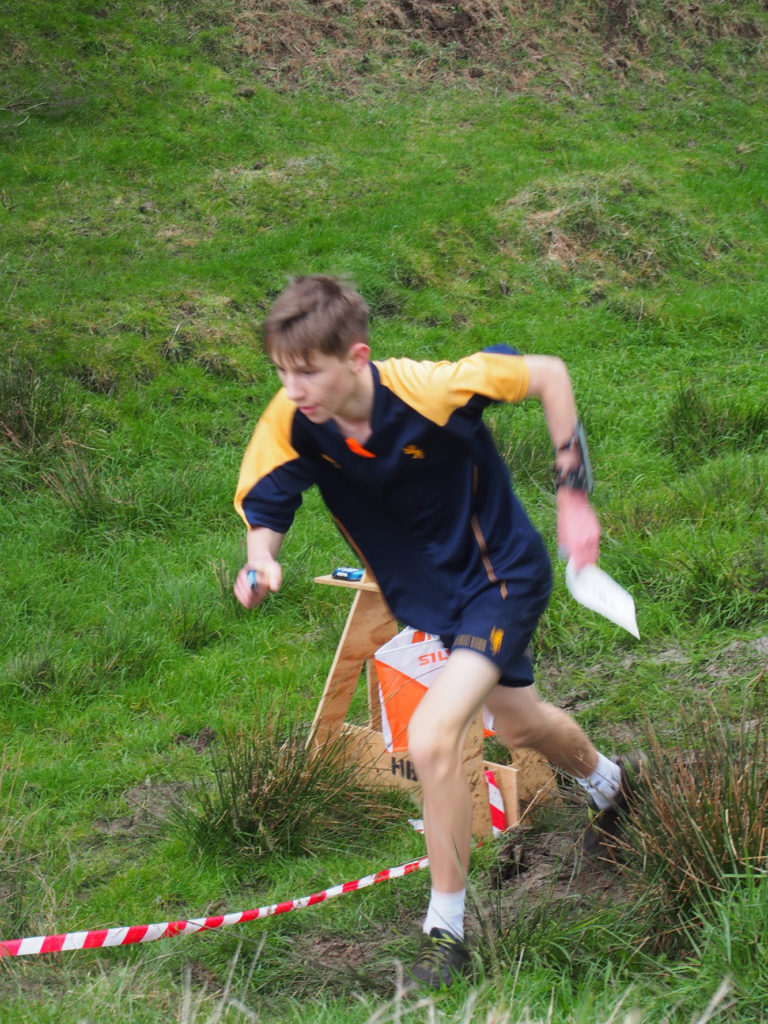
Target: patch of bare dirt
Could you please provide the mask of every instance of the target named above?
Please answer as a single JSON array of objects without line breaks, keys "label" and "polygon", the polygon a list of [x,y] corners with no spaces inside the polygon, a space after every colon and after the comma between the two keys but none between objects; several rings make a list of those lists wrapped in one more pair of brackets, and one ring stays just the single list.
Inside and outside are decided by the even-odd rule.
[{"label": "patch of bare dirt", "polygon": [[705,667],[705,671],[708,676],[720,679],[726,679],[753,671],[757,673],[753,684],[763,678],[768,670],[768,635],[745,641],[736,641],[729,645],[717,654]]},{"label": "patch of bare dirt", "polygon": [[181,792],[188,788],[188,784],[183,782],[153,783],[149,780],[145,783],[129,788],[122,797],[131,809],[129,814],[113,817],[97,819],[93,823],[96,831],[106,835],[130,835],[145,834],[152,826],[166,819],[172,806],[176,803]]},{"label": "patch of bare dirt", "polygon": [[332,973],[356,971],[362,970],[369,961],[371,952],[369,941],[329,940],[326,935],[321,941],[312,941],[310,949],[307,951],[311,958],[314,966],[324,972]]},{"label": "patch of bare dirt", "polygon": [[491,882],[502,894],[502,905],[507,916],[514,917],[522,905],[530,904],[532,899],[555,900],[578,897],[586,901],[621,900],[625,895],[625,884],[622,874],[616,866],[604,861],[591,860],[583,856],[581,848],[581,836],[583,821],[573,827],[535,833],[511,834],[509,839],[502,839],[499,849],[499,866],[491,874]]},{"label": "patch of bare dirt", "polygon": [[193,734],[177,734],[174,738],[175,744],[191,747],[196,753],[201,754],[207,750],[216,738],[216,734],[213,728],[206,726],[197,733]]},{"label": "patch of bare dirt", "polygon": [[[123,800],[128,805],[129,814],[101,818],[94,821],[94,830],[105,835],[134,836],[145,833],[158,823],[167,819],[171,810],[178,802],[181,793],[189,789],[191,784],[187,782],[154,782],[149,778],[143,783],[132,787],[123,794]],[[195,734],[178,734],[173,738],[176,744],[190,747],[201,756],[214,741],[217,733],[210,727],[206,726]]]}]

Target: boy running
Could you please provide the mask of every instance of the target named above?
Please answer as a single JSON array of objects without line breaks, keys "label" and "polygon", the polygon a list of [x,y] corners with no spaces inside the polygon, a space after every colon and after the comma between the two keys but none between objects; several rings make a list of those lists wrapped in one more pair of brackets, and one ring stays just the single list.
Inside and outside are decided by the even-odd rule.
[{"label": "boy running", "polygon": [[448,985],[469,966],[469,952],[464,940],[465,886],[471,847],[471,797],[461,758],[467,727],[483,703],[492,711],[498,738],[511,747],[531,747],[584,786],[593,820],[584,841],[588,852],[597,852],[603,833],[613,833],[630,794],[626,768],[599,753],[576,722],[562,710],[539,699],[534,687],[529,642],[551,592],[551,566],[545,547],[511,488],[508,471],[482,420],[483,410],[493,402],[520,402],[532,396],[541,402],[555,452],[558,546],[580,567],[598,559],[600,527],[587,495],[590,482],[586,447],[566,366],[558,357],[523,355],[499,344],[453,363],[370,359],[367,304],[356,292],[337,279],[318,275],[296,278],[276,300],[263,326],[264,347],[283,385],[262,415],[243,460],[234,504],[247,527],[247,561],[235,580],[234,595],[248,609],[281,587],[280,549],[305,489],[316,484],[336,524],[378,584],[394,616],[412,627],[441,636],[450,654],[441,673],[421,701],[410,722],[407,744],[422,787],[424,828],[433,889],[423,926],[422,948],[409,974],[419,983],[432,988]]}]

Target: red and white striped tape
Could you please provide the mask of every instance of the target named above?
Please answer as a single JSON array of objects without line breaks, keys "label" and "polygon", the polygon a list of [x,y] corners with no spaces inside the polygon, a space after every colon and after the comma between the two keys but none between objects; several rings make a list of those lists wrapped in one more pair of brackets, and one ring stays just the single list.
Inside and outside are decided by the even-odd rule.
[{"label": "red and white striped tape", "polygon": [[502,795],[492,770],[486,769],[485,774],[488,785],[491,822],[493,830],[494,837],[497,837],[508,829],[508,824]]},{"label": "red and white striped tape", "polygon": [[300,909],[385,881],[404,876],[427,867],[429,862],[426,857],[321,891],[311,895],[261,908],[211,917],[135,926],[118,927],[10,940],[0,940],[0,957],[31,955],[94,948],[121,946],[147,942],[225,927]]}]

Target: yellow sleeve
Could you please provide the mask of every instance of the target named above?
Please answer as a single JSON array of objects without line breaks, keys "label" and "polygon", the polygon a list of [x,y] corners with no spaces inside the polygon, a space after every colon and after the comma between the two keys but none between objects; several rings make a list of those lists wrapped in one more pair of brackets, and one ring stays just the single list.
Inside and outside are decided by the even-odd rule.
[{"label": "yellow sleeve", "polygon": [[499,352],[479,352],[454,362],[419,362],[407,359],[392,359],[376,364],[379,370],[381,382],[422,415],[441,426],[446,423],[454,411],[467,405],[476,394],[494,401],[517,403],[526,397],[529,384],[528,371],[524,356]]},{"label": "yellow sleeve", "polygon": [[298,453],[291,444],[291,430],[296,407],[282,388],[274,397],[261,417],[246,449],[242,462],[234,502],[235,508],[247,526],[249,525],[243,510],[244,499],[257,484],[280,466],[299,458]]}]

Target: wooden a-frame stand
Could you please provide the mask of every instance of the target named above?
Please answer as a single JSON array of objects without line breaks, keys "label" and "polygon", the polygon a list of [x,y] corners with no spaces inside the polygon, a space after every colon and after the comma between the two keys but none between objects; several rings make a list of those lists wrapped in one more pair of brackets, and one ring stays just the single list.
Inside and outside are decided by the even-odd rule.
[{"label": "wooden a-frame stand", "polygon": [[[320,743],[342,736],[365,777],[375,784],[396,786],[418,790],[418,780],[408,752],[391,753],[386,748],[383,734],[374,654],[377,649],[397,634],[399,628],[375,583],[370,581],[348,581],[322,575],[314,582],[352,589],[356,592],[312,725],[311,742]],[[473,812],[473,833],[478,839],[493,835],[485,770],[492,769],[503,799],[508,828],[518,824],[521,814],[521,803],[548,797],[554,792],[554,777],[551,768],[537,752],[526,749],[513,750],[513,765],[502,765],[484,760],[482,715],[478,714],[469,729],[464,750],[464,765],[472,794]],[[364,664],[367,670],[369,725],[364,726],[347,723],[346,718]]]}]

